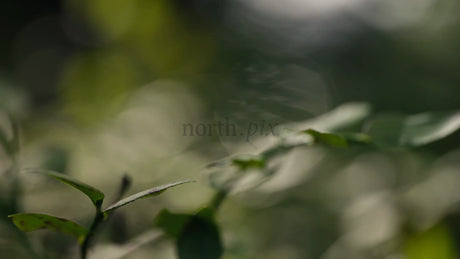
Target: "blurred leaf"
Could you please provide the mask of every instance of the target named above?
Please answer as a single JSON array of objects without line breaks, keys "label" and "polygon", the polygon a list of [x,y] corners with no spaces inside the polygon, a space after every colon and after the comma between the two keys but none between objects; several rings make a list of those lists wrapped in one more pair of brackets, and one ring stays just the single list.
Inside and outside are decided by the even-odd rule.
[{"label": "blurred leaf", "polygon": [[351,127],[359,123],[363,120],[370,115],[371,111],[370,105],[366,103],[348,103],[341,105],[334,109],[313,119],[302,122],[290,123],[282,126],[295,131],[301,131],[310,128],[314,128],[321,131],[333,131],[343,130]]},{"label": "blurred leaf", "polygon": [[378,117],[372,121],[368,130],[367,130],[374,143],[379,146],[386,147],[399,147],[399,139],[403,130],[403,125],[404,117],[397,115],[387,115],[385,116]]},{"label": "blurred leaf", "polygon": [[425,113],[406,117],[400,116],[383,116],[372,121],[368,131],[373,141],[380,146],[389,147],[403,147],[407,146],[412,147],[422,146],[442,139],[457,131],[460,127],[460,112],[459,112],[445,114],[439,113]]},{"label": "blurred leaf", "polygon": [[418,146],[425,145],[435,141],[439,140],[448,136],[456,131],[460,128],[460,112],[456,112],[454,113],[443,114],[435,113],[427,113],[411,116],[406,119],[404,123],[404,130],[400,138],[400,145]]},{"label": "blurred leaf", "polygon": [[310,129],[303,131],[303,132],[308,134],[314,137],[315,141],[321,143],[334,147],[339,147],[343,148],[348,146],[347,140],[343,137],[335,134],[329,133],[324,133],[311,129]]},{"label": "blurred leaf", "polygon": [[238,166],[240,170],[246,170],[252,168],[263,168],[265,165],[265,161],[262,157],[256,156],[252,156],[250,157],[246,157],[248,158],[242,157],[235,158],[232,160],[232,164]]},{"label": "blurred leaf", "polygon": [[27,213],[20,214],[9,215],[13,222],[21,231],[26,232],[34,231],[40,229],[49,229],[76,237],[80,243],[81,243],[88,232],[88,230],[76,223],[69,220],[48,215],[41,214]]},{"label": "blurred leaf", "polygon": [[155,226],[163,230],[164,232],[172,237],[177,239],[177,250],[179,259],[213,259],[220,258],[223,252],[220,236],[220,232],[218,227],[214,220],[214,214],[215,210],[211,208],[204,208],[194,215],[188,214],[180,214],[172,213],[167,210],[162,210],[155,219]]},{"label": "blurred leaf", "polygon": [[414,234],[409,236],[406,241],[405,248],[405,254],[407,259],[453,259],[458,258],[456,253],[454,241],[453,241],[447,228],[443,225],[439,225],[434,227],[423,232]]},{"label": "blurred leaf", "polygon": [[161,229],[167,234],[173,237],[177,238],[180,234],[183,229],[193,216],[192,215],[184,214],[178,214],[169,212],[166,208],[160,211],[160,213],[156,216],[155,221],[155,226]]},{"label": "blurred leaf", "polygon": [[362,144],[370,144],[372,141],[371,137],[367,134],[361,133],[342,133],[340,134],[349,144],[353,143]]},{"label": "blurred leaf", "polygon": [[66,175],[49,170],[33,169],[29,169],[28,171],[36,172],[41,173],[54,178],[79,190],[88,196],[96,207],[99,208],[102,204],[104,198],[104,194],[102,192],[95,188],[91,186],[74,179]]},{"label": "blurred leaf", "polygon": [[2,130],[0,130],[0,146],[1,144],[4,148],[4,149],[8,154],[8,155],[12,156],[18,152],[19,146],[19,131],[18,126],[16,122],[13,118],[11,114],[7,112],[8,121],[11,127],[12,133],[12,138],[13,139],[9,140],[6,133]]},{"label": "blurred leaf", "polygon": [[105,215],[107,215],[117,208],[124,206],[139,199],[158,195],[170,188],[183,184],[191,182],[193,182],[193,180],[183,180],[185,181],[181,181],[152,188],[138,193],[130,196],[121,200],[110,206],[103,211]]},{"label": "blurred leaf", "polygon": [[191,218],[182,231],[177,241],[177,250],[179,259],[217,259],[221,257],[223,252],[219,229],[212,217],[210,217],[208,212],[213,210],[206,210],[206,208]]},{"label": "blurred leaf", "polygon": [[10,143],[11,143],[12,150],[12,154],[14,154],[18,152],[20,143],[19,142],[19,127],[16,121],[13,117],[11,113],[8,113],[8,117],[12,128],[12,137],[13,137]]}]

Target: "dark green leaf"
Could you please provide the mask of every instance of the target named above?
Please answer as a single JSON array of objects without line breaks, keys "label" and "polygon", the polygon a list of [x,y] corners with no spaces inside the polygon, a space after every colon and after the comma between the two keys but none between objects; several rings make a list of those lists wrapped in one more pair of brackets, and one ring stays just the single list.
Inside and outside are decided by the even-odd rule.
[{"label": "dark green leaf", "polygon": [[223,249],[221,241],[219,228],[212,218],[208,215],[207,211],[202,213],[201,212],[191,218],[182,231],[177,241],[177,251],[179,259],[217,259],[221,257],[223,252]]},{"label": "dark green leaf", "polygon": [[39,169],[37,170],[33,169],[28,170],[28,171],[41,173],[54,178],[79,190],[88,196],[96,207],[99,208],[102,204],[104,198],[104,194],[102,192],[95,188],[87,184],[81,182],[70,177],[66,175],[49,170],[43,170]]},{"label": "dark green leaf", "polygon": [[188,222],[192,219],[193,215],[185,214],[180,214],[172,213],[165,209],[164,209],[156,216],[155,221],[155,226],[161,229],[167,234],[173,237],[177,238],[184,228]]},{"label": "dark green leaf", "polygon": [[73,236],[78,239],[81,243],[88,232],[85,228],[76,223],[69,220],[48,215],[41,214],[27,213],[23,213],[21,214],[9,215],[13,222],[21,231],[26,232],[34,231],[40,229],[48,229],[52,230]]},{"label": "dark green leaf", "polygon": [[114,210],[118,208],[126,205],[139,199],[158,195],[170,188],[183,184],[191,182],[193,182],[193,180],[183,180],[185,181],[181,181],[152,188],[138,193],[130,196],[121,200],[110,206],[104,210],[104,214],[107,215]]},{"label": "dark green leaf", "polygon": [[348,146],[347,140],[343,137],[342,136],[330,133],[324,133],[311,129],[309,129],[302,132],[309,134],[315,139],[315,142],[317,142],[325,144],[334,147],[339,147],[343,148]]}]

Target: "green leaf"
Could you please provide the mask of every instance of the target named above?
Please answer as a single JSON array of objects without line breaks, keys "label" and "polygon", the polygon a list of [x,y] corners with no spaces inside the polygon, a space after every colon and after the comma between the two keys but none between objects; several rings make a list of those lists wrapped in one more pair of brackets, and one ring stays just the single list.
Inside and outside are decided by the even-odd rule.
[{"label": "green leaf", "polygon": [[179,237],[179,236],[183,229],[191,219],[192,219],[193,215],[185,214],[180,214],[172,213],[166,209],[164,209],[156,216],[154,225],[159,228],[163,230],[164,233],[171,236],[176,238]]},{"label": "green leaf", "polygon": [[96,207],[99,208],[101,207],[104,197],[103,193],[97,189],[87,184],[81,182],[70,177],[66,175],[49,170],[34,169],[30,169],[26,171],[28,171],[40,173],[44,174],[50,177],[52,177],[58,180],[79,190],[88,196]]},{"label": "green leaf", "polygon": [[348,145],[347,140],[343,137],[335,134],[329,133],[324,133],[311,129],[309,129],[302,132],[309,134],[316,140],[314,141],[325,144],[334,147],[339,147],[343,148],[348,147]]},{"label": "green leaf", "polygon": [[155,219],[155,226],[163,230],[163,232],[176,239],[177,251],[179,259],[215,259],[220,258],[223,252],[219,229],[214,220],[214,216],[215,210],[211,208],[204,208],[194,215],[190,214],[180,214],[172,213],[167,210],[162,210]]},{"label": "green leaf", "polygon": [[121,200],[110,206],[103,211],[105,215],[107,215],[117,208],[124,206],[139,199],[158,195],[170,188],[183,184],[191,182],[195,182],[192,180],[183,180],[185,181],[181,181],[152,188],[138,193],[130,196]]},{"label": "green leaf", "polygon": [[21,231],[26,232],[34,231],[40,229],[48,229],[52,230],[73,236],[81,243],[88,232],[88,230],[76,223],[69,220],[48,215],[41,214],[27,213],[17,214],[7,216],[11,218],[13,222]]},{"label": "green leaf", "polygon": [[363,133],[341,133],[340,135],[350,144],[354,143],[357,144],[370,144],[372,141],[371,137],[367,134]]},{"label": "green leaf", "polygon": [[252,168],[259,168],[259,169],[264,167],[266,162],[262,157],[258,156],[251,156],[249,157],[241,157],[235,158],[232,160],[232,164],[237,166],[242,170],[246,170]]},{"label": "green leaf", "polygon": [[181,232],[177,240],[177,251],[179,259],[217,259],[221,257],[223,253],[223,248],[221,240],[219,228],[213,219],[206,213],[210,210],[204,210],[205,212],[194,215],[185,226]]}]

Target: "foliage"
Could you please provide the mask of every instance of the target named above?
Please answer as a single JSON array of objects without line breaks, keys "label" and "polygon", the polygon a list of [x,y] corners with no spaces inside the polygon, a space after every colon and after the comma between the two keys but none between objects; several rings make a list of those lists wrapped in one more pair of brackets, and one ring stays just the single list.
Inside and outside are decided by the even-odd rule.
[{"label": "foliage", "polygon": [[48,215],[29,213],[14,214],[9,216],[17,227],[22,231],[27,232],[45,228],[74,236],[76,237],[81,245],[81,258],[86,258],[88,253],[89,243],[94,235],[99,225],[115,210],[139,199],[158,195],[170,188],[183,184],[191,182],[191,180],[181,181],[149,189],[130,196],[117,202],[103,210],[101,208],[104,198],[104,194],[100,191],[93,187],[60,173],[43,170],[36,171],[56,179],[77,189],[89,197],[96,208],[94,219],[89,230],[72,221]]},{"label": "foliage", "polygon": [[[349,116],[351,111],[358,111],[366,105],[354,103],[342,106],[320,117],[307,121],[280,125],[276,142],[257,154],[237,155],[209,164],[207,168],[209,183],[217,190],[209,205],[195,213],[173,213],[164,209],[155,217],[155,227],[174,240],[178,257],[182,259],[204,258],[213,259],[221,258],[224,250],[220,228],[215,218],[217,212],[226,198],[243,185],[249,191],[276,177],[278,171],[271,166],[276,158],[302,147],[319,147],[344,152],[355,147],[360,147],[369,150],[387,150],[413,148],[433,143],[447,137],[459,129],[458,113],[448,113],[440,115],[425,114],[394,118],[372,118],[369,108],[366,112]],[[21,231],[27,232],[45,228],[73,236],[79,241],[81,248],[81,257],[86,258],[92,240],[98,228],[115,210],[139,199],[158,195],[170,188],[192,181],[181,181],[152,188],[124,198],[103,209],[104,194],[96,188],[65,175],[50,170],[28,169],[28,173],[39,173],[62,182],[80,191],[91,200],[96,209],[92,224],[88,229],[73,221],[49,215],[30,213],[22,213],[9,215],[13,222]],[[407,239],[406,254],[411,258],[418,258],[418,246],[431,236],[440,242],[433,251],[446,245],[450,242],[445,231],[441,227],[418,234],[413,232]],[[119,255],[125,255],[141,245],[158,238],[157,234],[149,235],[148,240],[134,241],[132,246],[119,247]],[[445,258],[452,258],[450,247],[445,247],[442,253],[446,254]],[[338,116],[349,119],[339,121],[330,119]],[[361,131],[351,131],[350,128],[361,128]],[[3,136],[4,144],[11,145]],[[125,180],[121,192],[126,190]]]}]

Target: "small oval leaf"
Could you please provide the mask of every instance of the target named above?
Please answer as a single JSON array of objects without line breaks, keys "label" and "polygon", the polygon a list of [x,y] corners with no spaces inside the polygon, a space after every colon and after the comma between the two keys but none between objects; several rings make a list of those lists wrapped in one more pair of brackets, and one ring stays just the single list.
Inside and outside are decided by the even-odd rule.
[{"label": "small oval leaf", "polygon": [[102,204],[104,198],[104,194],[99,190],[89,185],[74,179],[66,175],[56,172],[50,170],[34,169],[29,169],[26,171],[31,172],[35,172],[43,174],[54,178],[58,180],[79,190],[88,196],[96,207],[99,208]]},{"label": "small oval leaf", "polygon": [[191,182],[195,182],[192,180],[183,180],[185,181],[181,181],[164,185],[152,188],[138,193],[130,196],[121,200],[110,206],[103,211],[105,216],[106,216],[114,210],[118,208],[126,205],[139,199],[158,195],[170,188],[183,184]]},{"label": "small oval leaf", "polygon": [[54,216],[42,214],[28,213],[23,213],[19,214],[9,215],[8,217],[12,219],[13,222],[21,231],[26,232],[34,231],[40,229],[48,229],[73,236],[81,243],[84,239],[88,232],[88,230],[80,225],[72,221],[66,219],[60,218]]}]

